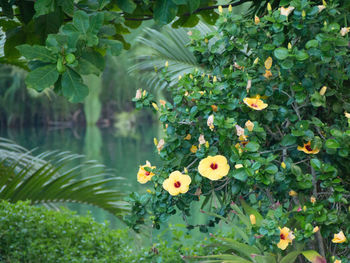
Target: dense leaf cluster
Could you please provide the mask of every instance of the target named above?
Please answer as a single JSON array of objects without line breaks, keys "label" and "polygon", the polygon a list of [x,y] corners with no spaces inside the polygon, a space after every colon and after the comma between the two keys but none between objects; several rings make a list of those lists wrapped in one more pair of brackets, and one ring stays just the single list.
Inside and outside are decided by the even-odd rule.
[{"label": "dense leaf cluster", "polygon": [[[165,145],[159,149],[164,164],[153,172],[157,175],[151,177],[156,191],[139,198],[134,198],[134,202],[141,204],[152,213],[155,227],[174,212],[175,206],[186,216],[199,211],[192,211],[191,206],[192,201],[203,201],[202,208],[221,216],[228,215],[231,203],[243,198],[265,216],[270,208],[276,209],[276,213],[269,213],[264,221],[254,231],[270,251],[278,251],[279,227],[287,226],[295,231],[296,240],[304,242],[310,248],[315,248],[322,254],[343,256],[348,254],[349,246],[345,244],[335,244],[331,242],[333,235],[341,230],[349,237],[349,225],[348,200],[350,188],[349,167],[350,136],[349,119],[350,99],[347,89],[350,78],[348,25],[350,16],[347,3],[334,1],[330,3],[319,1],[319,5],[307,0],[280,1],[281,7],[293,6],[294,10],[288,15],[281,15],[281,9],[270,9],[263,18],[249,19],[223,11],[217,22],[218,31],[205,35],[193,30],[191,48],[202,66],[206,68],[206,72],[195,71],[182,77],[172,92],[173,101],[157,107],[165,132]],[[223,155],[228,159],[231,170],[226,178],[216,181],[211,181],[199,175],[197,168],[199,161],[208,156]],[[163,190],[162,183],[175,170],[188,172],[192,179],[189,192],[173,197]],[[248,106],[244,101],[247,97],[262,100],[269,105],[264,109],[256,110],[256,105]],[[244,127],[247,120],[255,124],[253,129],[244,128],[245,139],[239,136],[237,126]],[[137,105],[149,105],[152,100],[148,95],[137,100]],[[203,231],[218,221],[217,217],[208,222],[207,226],[199,225]],[[214,130],[208,124],[208,117],[214,115]],[[199,135],[203,135],[207,143],[199,145]],[[199,147],[195,153],[190,150],[193,145]],[[320,232],[313,233],[314,226],[319,226]],[[191,138],[185,139],[189,133]]]},{"label": "dense leaf cluster", "polygon": [[17,65],[31,71],[26,80],[26,85],[39,91],[54,86],[54,92],[62,95],[73,102],[80,102],[88,95],[88,86],[83,83],[82,75],[92,74],[100,75],[105,66],[105,56],[115,56],[120,54],[121,50],[130,46],[124,39],[123,35],[129,33],[133,29],[141,25],[142,21],[152,19],[162,26],[177,18],[173,26],[193,26],[198,23],[200,16],[209,23],[214,23],[218,15],[210,6],[215,5],[217,1],[201,0],[184,0],[180,1],[166,0],[147,1],[119,0],[103,0],[85,1],[61,0],[63,1],[49,0],[27,1],[26,0],[12,1],[5,0],[0,2],[0,29],[6,33],[4,48],[4,57],[0,58],[0,62]]}]

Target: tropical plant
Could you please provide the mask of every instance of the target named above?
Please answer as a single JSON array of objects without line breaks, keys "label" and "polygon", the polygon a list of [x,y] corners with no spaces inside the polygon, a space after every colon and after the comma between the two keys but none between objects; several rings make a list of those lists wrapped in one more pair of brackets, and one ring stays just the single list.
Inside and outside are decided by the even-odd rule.
[{"label": "tropical plant", "polygon": [[[0,137],[0,172],[1,176],[0,183],[0,199],[7,200],[11,202],[30,200],[31,204],[41,204],[57,208],[57,204],[68,203],[79,203],[92,205],[103,209],[115,215],[119,216],[129,210],[128,204],[122,200],[124,194],[114,188],[118,185],[122,184],[122,178],[113,176],[104,166],[92,161],[80,162],[85,156],[63,152],[55,151],[49,152],[45,152],[35,156],[31,152],[9,140]],[[81,177],[81,173],[89,172],[89,176]]]},{"label": "tropical plant", "polygon": [[[155,89],[161,90],[169,86],[174,86],[177,82],[178,77],[191,72],[196,68],[201,68],[190,49],[187,45],[191,42],[188,34],[190,34],[190,29],[185,30],[184,28],[174,28],[170,25],[168,25],[163,27],[160,31],[150,28],[146,28],[144,31],[144,36],[137,37],[137,43],[140,45],[138,53],[143,54],[131,59],[137,61],[129,69],[129,73],[138,78],[146,84],[150,90]],[[214,31],[216,29],[200,21],[194,28],[206,34]],[[157,72],[159,71],[163,71],[166,67],[170,77],[169,82],[164,80]]]},{"label": "tropical plant", "polygon": [[270,246],[266,246],[263,242],[260,242],[262,236],[253,236],[254,232],[253,229],[259,227],[263,224],[272,221],[269,219],[275,215],[278,211],[272,209],[267,212],[266,219],[255,209],[251,207],[242,199],[240,199],[242,209],[236,204],[231,204],[232,212],[233,215],[231,220],[230,220],[214,213],[207,213],[211,216],[223,219],[233,231],[233,238],[223,237],[219,235],[215,237],[216,241],[211,243],[210,245],[226,252],[224,253],[204,256],[188,257],[190,258],[199,260],[204,263],[214,262],[241,263],[294,263],[300,254],[313,263],[326,263],[325,259],[314,250],[309,250],[303,251],[304,245],[299,243],[294,250],[283,256],[281,252],[277,253],[271,253]]},{"label": "tropical plant", "polygon": [[[241,196],[265,217],[270,209],[274,209],[274,216],[254,230],[254,235],[261,236],[261,242],[270,247],[269,251],[287,253],[294,248],[291,244],[292,238],[306,245],[305,249],[314,249],[321,255],[329,260],[333,257],[346,261],[349,249],[350,219],[348,211],[350,187],[348,159],[350,150],[350,133],[350,102],[347,88],[350,80],[349,57],[349,3],[342,1],[327,1],[287,0],[279,2],[281,8],[274,8],[268,3],[265,16],[252,19],[233,14],[228,10],[219,9],[220,16],[216,23],[218,30],[214,43],[210,43],[211,37],[193,29],[191,46],[200,64],[207,70],[211,70],[214,74],[210,76],[198,70],[184,76],[171,91],[171,100],[157,102],[149,92],[139,92],[135,98],[137,107],[152,107],[158,114],[166,135],[155,141],[163,164],[154,168],[147,164],[141,167],[138,175],[148,179],[154,185],[154,191],[141,196],[133,196],[135,208],[129,218],[130,224],[144,222],[146,212],[151,211],[152,224],[157,227],[169,217],[179,211],[186,217],[198,212],[192,210],[191,203],[201,201],[204,208],[225,218],[231,211],[231,202],[237,202]],[[189,229],[197,226],[204,232],[221,220],[211,219],[206,224],[196,225],[188,224]]]}]

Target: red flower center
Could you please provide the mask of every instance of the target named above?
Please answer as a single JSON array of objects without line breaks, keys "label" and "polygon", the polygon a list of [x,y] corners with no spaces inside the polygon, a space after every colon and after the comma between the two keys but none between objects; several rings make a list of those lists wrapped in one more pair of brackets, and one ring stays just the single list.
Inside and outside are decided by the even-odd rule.
[{"label": "red flower center", "polygon": [[181,182],[177,181],[174,183],[174,187],[177,188],[179,188],[181,186]]},{"label": "red flower center", "polygon": [[254,103],[252,103],[251,106],[257,108],[258,108],[258,105]]},{"label": "red flower center", "polygon": [[150,174],[150,172],[146,171],[145,174],[147,176],[151,175]]},{"label": "red flower center", "polygon": [[305,145],[305,148],[309,151],[313,151],[313,148],[312,150],[311,145]]},{"label": "red flower center", "polygon": [[218,165],[216,163],[212,163],[210,166],[212,170],[213,169],[214,170],[218,168]]},{"label": "red flower center", "polygon": [[280,234],[280,238],[281,240],[285,240],[286,238],[284,234]]}]

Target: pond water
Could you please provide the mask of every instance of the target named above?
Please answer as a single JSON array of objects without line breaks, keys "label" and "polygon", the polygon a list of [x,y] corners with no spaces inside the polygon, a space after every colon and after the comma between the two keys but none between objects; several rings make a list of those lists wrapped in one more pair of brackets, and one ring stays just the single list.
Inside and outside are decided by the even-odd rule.
[{"label": "pond water", "polygon": [[[160,161],[153,145],[153,138],[157,137],[158,131],[157,125],[141,125],[126,132],[121,133],[114,129],[101,129],[97,127],[79,128],[54,129],[40,128],[36,127],[21,129],[14,129],[0,130],[0,136],[11,139],[20,145],[28,149],[37,149],[35,153],[40,153],[46,151],[53,150],[68,151],[74,153],[86,155],[86,160],[96,160],[104,165],[108,168],[114,169],[116,176],[120,176],[126,178],[125,183],[122,187],[122,191],[128,192],[135,191],[140,193],[145,192],[148,186],[139,184],[136,179],[137,172],[140,164],[144,164],[147,159],[154,165],[158,165]],[[107,220],[113,228],[120,228],[126,226],[116,218],[103,210],[91,206],[75,204],[69,204],[68,207],[73,210],[82,215],[89,213],[99,222],[103,222]],[[205,215],[201,213],[194,213],[194,217],[190,218],[188,222],[198,224],[203,223],[206,219]],[[184,224],[180,215],[174,215],[169,222],[173,224]],[[201,234],[197,230],[191,232],[191,236],[199,238]],[[159,233],[167,228],[167,224],[163,224],[160,231],[155,231],[154,234]],[[199,204],[196,204],[194,209],[199,209]]]}]

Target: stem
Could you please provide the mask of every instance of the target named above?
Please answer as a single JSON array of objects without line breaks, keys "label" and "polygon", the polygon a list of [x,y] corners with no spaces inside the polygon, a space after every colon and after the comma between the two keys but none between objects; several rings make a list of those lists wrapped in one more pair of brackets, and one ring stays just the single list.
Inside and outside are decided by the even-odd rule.
[{"label": "stem", "polygon": [[[316,232],[316,236],[318,243],[319,249],[321,256],[325,257],[325,251],[324,246],[323,239],[321,235],[320,230]],[[310,163],[312,177],[313,191],[313,195],[316,196],[317,196],[317,180],[315,171],[311,164]]]}]

